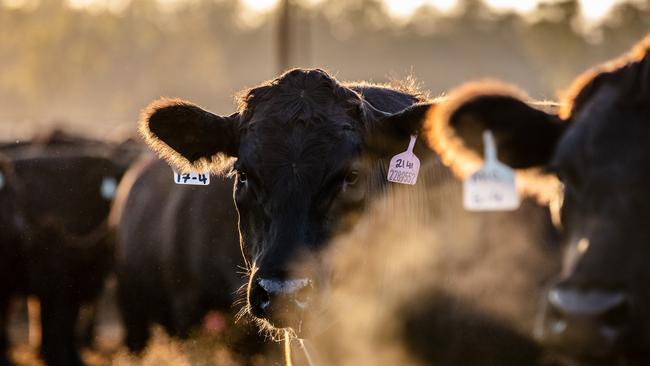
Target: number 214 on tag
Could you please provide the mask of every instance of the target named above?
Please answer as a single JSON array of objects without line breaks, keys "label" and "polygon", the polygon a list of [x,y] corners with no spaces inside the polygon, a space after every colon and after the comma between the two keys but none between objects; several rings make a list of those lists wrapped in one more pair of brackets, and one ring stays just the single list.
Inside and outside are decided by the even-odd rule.
[{"label": "number 214 on tag", "polygon": [[392,158],[389,165],[387,179],[388,181],[402,184],[415,185],[417,180],[420,166],[420,162],[416,155],[412,152],[416,141],[417,135],[412,135],[409,145],[406,151],[396,155]]}]

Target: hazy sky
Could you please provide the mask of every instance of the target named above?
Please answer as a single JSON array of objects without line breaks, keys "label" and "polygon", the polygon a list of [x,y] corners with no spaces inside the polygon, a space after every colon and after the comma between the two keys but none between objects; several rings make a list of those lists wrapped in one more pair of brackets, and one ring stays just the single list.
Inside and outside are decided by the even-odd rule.
[{"label": "hazy sky", "polygon": [[[422,6],[430,6],[441,12],[452,12],[457,9],[458,0],[382,0],[390,14],[399,19],[409,18],[413,14]],[[585,20],[592,22],[596,22],[604,17],[615,4],[626,0],[579,0],[581,7],[581,12]],[[555,0],[482,0],[494,9],[507,11],[512,10],[523,13],[533,11],[538,2],[551,2]],[[85,7],[106,8],[117,11],[133,0],[67,0],[72,7]],[[280,0],[238,0],[251,12],[263,13],[270,11],[278,4]],[[0,3],[11,6],[20,6],[41,0],[0,0]],[[170,6],[191,0],[157,0]],[[320,3],[328,0],[299,0],[314,3]]]},{"label": "hazy sky", "polygon": [[[431,6],[442,12],[450,12],[454,11],[458,4],[458,0],[382,0],[390,13],[396,17],[410,17],[419,8],[423,6]],[[623,0],[579,0],[583,16],[588,20],[597,21],[607,14],[611,8]],[[493,8],[503,10],[513,10],[524,13],[532,11],[540,0],[482,0],[487,4]],[[258,11],[265,11],[273,8],[280,0],[240,0],[249,8]],[[310,0],[313,2],[320,2],[326,0]],[[177,0],[162,0],[165,1],[179,1]],[[548,2],[550,0],[542,0]]]}]

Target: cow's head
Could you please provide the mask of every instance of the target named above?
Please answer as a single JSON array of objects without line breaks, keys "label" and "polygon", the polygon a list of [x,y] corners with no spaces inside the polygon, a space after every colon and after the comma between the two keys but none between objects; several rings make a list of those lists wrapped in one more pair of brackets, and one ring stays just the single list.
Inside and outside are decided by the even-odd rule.
[{"label": "cow's head", "polygon": [[563,198],[559,211],[566,242],[563,272],[547,293],[536,334],[543,343],[575,359],[588,359],[628,356],[650,353],[650,176],[650,42],[649,37],[632,53],[619,61],[590,72],[578,80],[558,115],[548,112],[544,106],[529,104],[527,98],[511,87],[496,83],[480,83],[466,86],[451,94],[449,102],[439,107],[429,125],[431,143],[459,175],[465,172],[464,166],[476,160],[481,150],[480,135],[487,128],[494,133],[501,160],[520,171],[522,191],[547,198],[548,185],[538,183],[544,175],[555,175],[563,184]]},{"label": "cow's head", "polygon": [[249,313],[260,319],[268,320],[276,327],[292,326],[283,318],[302,312],[313,300],[322,275],[309,266],[305,271],[303,264],[317,260],[317,254],[337,228],[348,225],[355,212],[360,210],[376,185],[384,185],[384,173],[360,163],[364,151],[368,151],[371,139],[374,147],[389,140],[400,141],[400,149],[404,150],[408,144],[410,134],[417,131],[429,105],[417,104],[399,113],[390,114],[377,110],[358,93],[339,83],[322,70],[297,70],[288,72],[277,79],[248,91],[241,97],[239,111],[229,116],[218,116],[190,103],[178,100],[162,100],[153,103],[143,114],[141,129],[148,143],[173,165],[181,169],[209,169],[216,173],[231,165],[236,176],[234,199],[238,211],[242,251],[250,271],[247,299]]}]

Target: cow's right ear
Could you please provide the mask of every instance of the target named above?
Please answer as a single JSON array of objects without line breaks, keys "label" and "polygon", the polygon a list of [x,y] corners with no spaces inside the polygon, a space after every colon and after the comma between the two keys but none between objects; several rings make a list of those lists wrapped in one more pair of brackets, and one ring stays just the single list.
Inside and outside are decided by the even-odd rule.
[{"label": "cow's right ear", "polygon": [[539,170],[530,168],[544,168],[549,162],[559,140],[569,125],[554,114],[555,105],[545,103],[531,104],[525,94],[513,86],[493,81],[485,81],[476,83],[469,83],[451,92],[429,117],[424,126],[428,143],[441,157],[443,162],[448,166],[461,178],[477,170],[483,160],[483,131],[490,130],[493,134],[497,148],[499,160],[517,170],[520,176]]},{"label": "cow's right ear", "polygon": [[204,171],[209,170],[215,173],[220,173],[224,166],[224,161],[237,156],[239,144],[239,117],[237,113],[227,117],[218,116],[191,103],[177,99],[161,99],[151,103],[141,114],[140,125],[140,131],[149,147],[156,151],[159,156],[181,171],[187,171],[191,170]]},{"label": "cow's right ear", "polygon": [[499,160],[516,169],[522,169],[545,166],[549,161],[558,141],[564,132],[568,124],[560,120],[553,112],[554,106],[550,104],[538,103],[531,105],[527,96],[513,86],[493,81],[469,83],[450,93],[444,102],[440,104],[426,125],[428,139],[434,149],[442,156],[455,155],[460,158],[464,155],[472,155],[482,157],[483,146],[482,135],[485,130],[492,130],[497,146]]}]

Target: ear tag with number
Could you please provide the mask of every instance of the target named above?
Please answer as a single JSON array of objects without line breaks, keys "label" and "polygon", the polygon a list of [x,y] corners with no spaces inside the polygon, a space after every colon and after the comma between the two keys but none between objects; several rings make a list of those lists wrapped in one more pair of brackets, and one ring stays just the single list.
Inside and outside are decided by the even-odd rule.
[{"label": "ear tag with number", "polygon": [[202,186],[210,184],[210,177],[209,173],[201,173],[193,172],[182,174],[173,169],[174,177],[174,183],[181,185],[198,185]]},{"label": "ear tag with number", "polygon": [[465,179],[463,185],[463,200],[465,209],[472,211],[508,211],[517,209],[520,203],[516,188],[515,175],[513,169],[498,161],[496,148],[493,136],[490,131],[485,131],[483,134],[485,162],[483,166],[477,171]]},{"label": "ear tag with number", "polygon": [[391,160],[388,169],[387,181],[403,184],[415,185],[417,180],[420,166],[420,162],[416,155],[412,152],[416,141],[417,135],[411,135],[409,146],[405,152],[395,155]]}]

